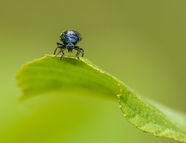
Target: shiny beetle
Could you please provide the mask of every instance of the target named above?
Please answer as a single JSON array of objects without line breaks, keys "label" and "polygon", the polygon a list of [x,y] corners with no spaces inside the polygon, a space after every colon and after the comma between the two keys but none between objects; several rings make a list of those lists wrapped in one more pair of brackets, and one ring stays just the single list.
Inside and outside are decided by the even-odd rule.
[{"label": "shiny beetle", "polygon": [[[57,47],[54,52],[53,54],[57,56],[58,54],[62,53],[61,58],[60,56],[60,60],[61,60],[64,54],[64,50],[66,50],[67,48],[68,52],[72,52],[73,50],[73,49],[77,51],[76,56],[79,61],[79,54],[81,53],[83,58],[84,54],[84,50],[78,46],[75,45],[78,43],[81,39],[82,41],[82,37],[80,33],[75,30],[71,29],[70,29],[68,30],[67,30],[62,33],[61,34],[59,39],[61,39],[59,40],[63,42],[61,43],[57,42]],[[60,51],[56,54],[56,52],[59,47]]]}]

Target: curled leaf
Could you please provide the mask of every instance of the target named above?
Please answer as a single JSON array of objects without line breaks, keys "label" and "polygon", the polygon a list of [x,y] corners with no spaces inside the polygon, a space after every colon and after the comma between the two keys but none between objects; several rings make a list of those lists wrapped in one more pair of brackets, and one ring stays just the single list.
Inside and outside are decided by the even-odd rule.
[{"label": "curled leaf", "polygon": [[120,107],[126,119],[132,124],[142,131],[154,134],[156,136],[162,137],[173,138],[179,141],[186,142],[186,115],[177,111],[173,110],[158,103],[154,101],[143,98],[138,95],[125,85],[119,80],[105,72],[100,69],[87,60],[83,58],[80,60],[70,57],[65,57],[61,60],[57,57],[47,55],[40,59],[35,60],[24,65],[21,70],[17,73],[16,78],[18,82],[18,86],[22,89],[23,93],[21,97],[22,100],[32,97],[50,93],[65,95],[65,93],[72,93],[76,95],[80,95],[105,98],[109,98],[117,101],[118,100],[117,96],[118,94]]}]

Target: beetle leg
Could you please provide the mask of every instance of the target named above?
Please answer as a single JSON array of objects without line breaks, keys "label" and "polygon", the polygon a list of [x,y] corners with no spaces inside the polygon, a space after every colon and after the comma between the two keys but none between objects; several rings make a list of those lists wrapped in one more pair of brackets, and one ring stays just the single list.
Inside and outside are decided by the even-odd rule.
[{"label": "beetle leg", "polygon": [[[63,54],[61,55],[60,60],[61,60],[64,54],[64,52],[63,51],[67,48],[62,43],[57,42],[57,48],[54,50],[54,54],[56,56],[59,55],[61,53]],[[61,50],[56,54],[57,49],[59,48]],[[55,54],[56,54],[56,55]]]},{"label": "beetle leg", "polygon": [[64,53],[61,48],[60,50],[55,56],[59,55],[62,51],[62,55]]},{"label": "beetle leg", "polygon": [[80,60],[79,57],[79,49],[76,54],[77,59]]},{"label": "beetle leg", "polygon": [[[62,54],[60,58],[60,60],[61,60],[64,54],[63,50],[61,49]],[[64,50],[65,50],[65,49],[64,48]]]},{"label": "beetle leg", "polygon": [[80,50],[82,54],[82,58],[84,55],[84,51],[81,47]]},{"label": "beetle leg", "polygon": [[58,46],[54,51],[53,55],[55,55],[58,48]]},{"label": "beetle leg", "polygon": [[57,47],[54,51],[53,55],[55,55],[58,48],[63,47],[63,44],[62,44],[58,42],[57,43]]},{"label": "beetle leg", "polygon": [[84,54],[84,50],[78,46],[75,46],[74,49],[77,50],[76,57],[79,59],[77,60],[81,60],[79,58],[79,54],[82,53],[82,58]]}]

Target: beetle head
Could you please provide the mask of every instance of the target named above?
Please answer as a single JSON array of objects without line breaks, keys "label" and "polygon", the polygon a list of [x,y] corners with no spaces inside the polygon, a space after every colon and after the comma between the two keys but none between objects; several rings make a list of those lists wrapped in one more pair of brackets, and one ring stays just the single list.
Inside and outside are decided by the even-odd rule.
[{"label": "beetle head", "polygon": [[74,47],[75,46],[71,43],[69,43],[66,45],[68,52],[72,52],[72,51]]}]

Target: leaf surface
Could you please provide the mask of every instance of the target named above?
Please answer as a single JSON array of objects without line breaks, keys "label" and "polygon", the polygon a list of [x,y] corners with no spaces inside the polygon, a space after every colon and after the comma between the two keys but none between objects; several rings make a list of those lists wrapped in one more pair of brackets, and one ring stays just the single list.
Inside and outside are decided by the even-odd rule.
[{"label": "leaf surface", "polygon": [[103,71],[89,61],[83,58],[82,57],[80,61],[72,57],[65,57],[61,60],[57,57],[47,55],[40,59],[35,60],[24,65],[21,70],[17,73],[16,78],[18,82],[18,86],[22,89],[23,93],[20,99],[24,100],[34,96],[37,96],[50,93],[51,94],[58,94],[65,95],[65,93],[71,93],[76,95],[80,95],[94,97],[104,98],[113,100],[117,101],[119,97],[119,102],[121,110],[128,121],[142,131],[154,134],[156,136],[162,137],[173,138],[179,141],[186,142],[186,115],[178,111],[171,109],[156,102],[142,97],[138,95],[118,79]]}]

